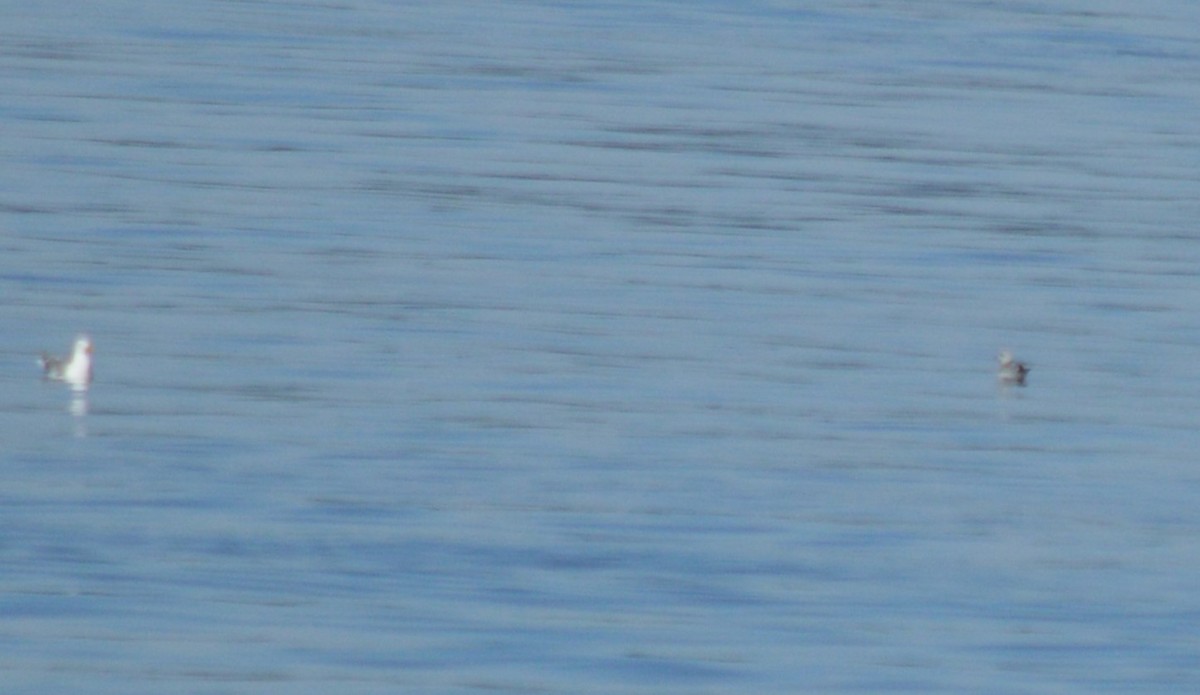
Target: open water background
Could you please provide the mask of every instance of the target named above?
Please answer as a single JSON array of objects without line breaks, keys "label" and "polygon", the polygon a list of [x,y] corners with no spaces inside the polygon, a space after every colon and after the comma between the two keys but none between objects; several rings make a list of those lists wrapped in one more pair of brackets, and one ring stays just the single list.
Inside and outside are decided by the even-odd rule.
[{"label": "open water background", "polygon": [[[5,693],[1183,693],[1200,687],[1200,372],[1200,240],[1200,5],[1190,2],[673,2],[106,2],[4,4],[0,46],[0,675]],[[80,329],[97,341],[96,382],[83,403],[36,375],[36,352],[65,349]],[[1001,346],[1034,364],[1028,389],[997,391],[992,360]]]}]

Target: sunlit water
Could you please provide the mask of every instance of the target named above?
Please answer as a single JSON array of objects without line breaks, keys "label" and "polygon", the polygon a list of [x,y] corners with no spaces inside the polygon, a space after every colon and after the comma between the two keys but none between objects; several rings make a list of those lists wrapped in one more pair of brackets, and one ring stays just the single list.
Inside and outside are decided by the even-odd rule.
[{"label": "sunlit water", "polygon": [[[230,2],[34,4],[8,10],[0,34],[0,233],[2,473],[0,492],[0,670],[5,692],[568,693],[1181,693],[1200,685],[1200,513],[1197,220],[1200,215],[1200,9],[1192,3],[847,3],[811,12],[775,2],[658,2],[635,3],[293,3]],[[85,395],[38,379],[36,353],[65,350],[82,329],[96,339],[96,382]],[[1006,346],[1033,365],[1028,388],[997,390],[994,358]]]}]

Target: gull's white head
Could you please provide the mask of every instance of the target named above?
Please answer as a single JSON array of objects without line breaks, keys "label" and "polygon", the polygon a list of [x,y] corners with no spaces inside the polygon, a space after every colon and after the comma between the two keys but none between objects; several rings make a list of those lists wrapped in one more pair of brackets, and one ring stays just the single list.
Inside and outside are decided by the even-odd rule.
[{"label": "gull's white head", "polygon": [[1001,367],[1006,367],[1010,365],[1014,362],[1014,357],[1011,351],[1007,349],[1002,349],[997,357]]},{"label": "gull's white head", "polygon": [[79,335],[74,343],[73,357],[79,357],[83,355],[91,355],[93,351],[92,341],[88,335]]}]

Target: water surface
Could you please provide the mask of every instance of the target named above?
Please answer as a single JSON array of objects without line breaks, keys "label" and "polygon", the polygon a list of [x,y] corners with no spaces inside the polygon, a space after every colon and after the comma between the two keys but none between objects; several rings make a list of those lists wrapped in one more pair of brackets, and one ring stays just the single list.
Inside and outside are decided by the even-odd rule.
[{"label": "water surface", "polygon": [[[88,692],[1018,693],[1177,692],[1200,683],[1194,623],[1200,564],[1195,296],[1200,18],[1190,3],[1077,3],[844,3],[814,11],[776,3],[447,3],[411,10],[388,3],[99,3],[64,12],[34,5],[12,10],[1,33],[0,309],[4,487],[0,491],[0,670],[11,693]],[[83,413],[63,387],[38,382],[34,355],[66,346],[83,329],[97,340],[96,380]],[[1005,346],[1033,365],[1028,389],[996,390],[993,358]]]}]

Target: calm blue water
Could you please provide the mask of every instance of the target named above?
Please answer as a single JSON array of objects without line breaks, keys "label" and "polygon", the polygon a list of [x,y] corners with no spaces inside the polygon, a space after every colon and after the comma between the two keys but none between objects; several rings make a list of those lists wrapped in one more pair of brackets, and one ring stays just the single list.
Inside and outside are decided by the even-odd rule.
[{"label": "calm blue water", "polygon": [[[1091,693],[1184,692],[1200,686],[1199,319],[1200,6],[1180,0],[1144,3],[843,2],[812,11],[777,2],[447,2],[411,9],[399,3],[127,2],[9,7],[0,35],[0,434],[0,675],[8,693]],[[84,401],[38,379],[34,355],[65,348],[84,329],[97,341],[96,382]],[[1002,346],[1033,364],[1028,389],[998,392],[992,360]]]}]

